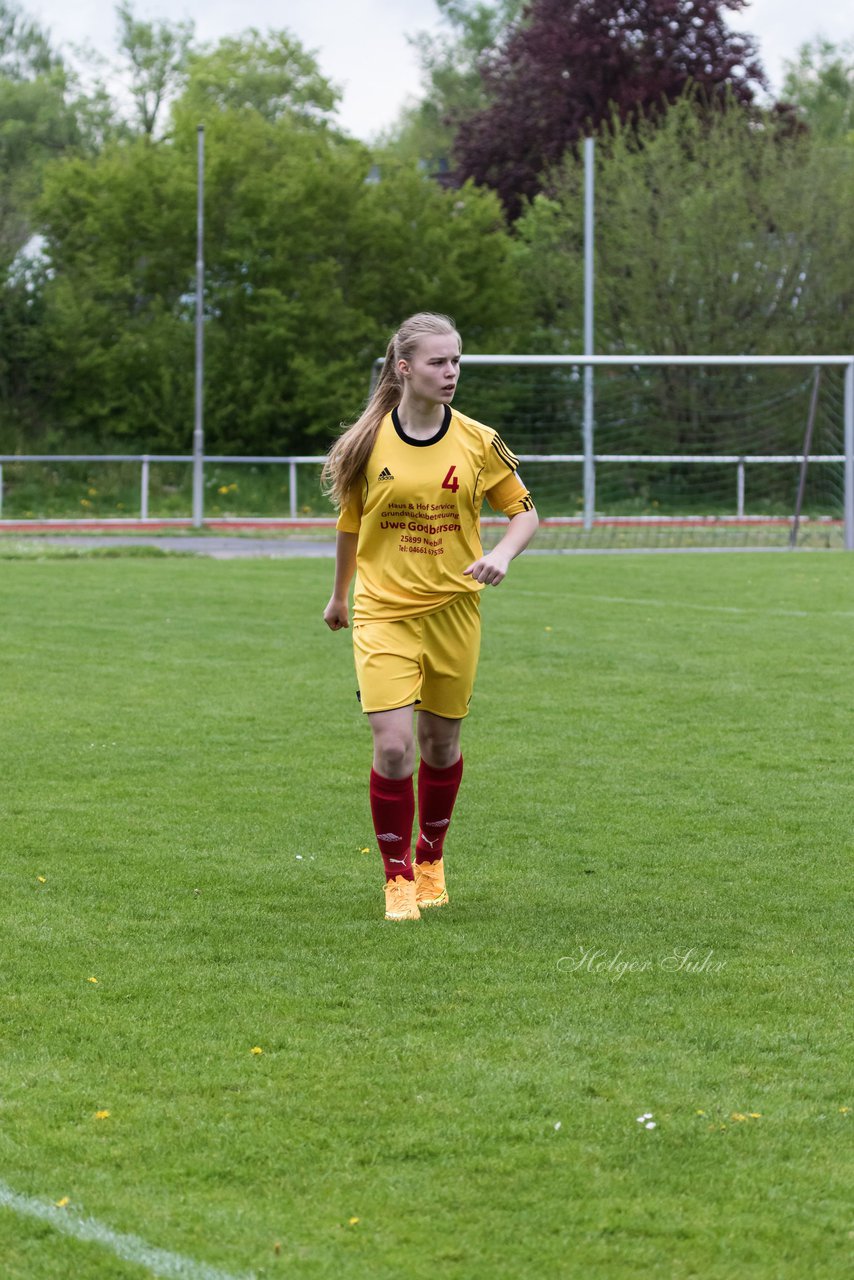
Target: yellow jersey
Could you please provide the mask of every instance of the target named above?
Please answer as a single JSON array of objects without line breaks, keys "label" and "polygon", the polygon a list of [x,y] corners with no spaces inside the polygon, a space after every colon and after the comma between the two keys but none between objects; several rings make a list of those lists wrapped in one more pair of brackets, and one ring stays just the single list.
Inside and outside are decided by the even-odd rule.
[{"label": "yellow jersey", "polygon": [[426,441],[412,438],[403,431],[396,408],[384,418],[362,478],[339,513],[337,530],[358,534],[354,621],[411,617],[438,611],[464,593],[478,593],[483,587],[462,571],[481,557],[480,514],[484,496],[492,508],[509,516],[534,508],[532,499],[516,473],[518,462],[496,431],[446,406],[443,424],[438,433]]}]

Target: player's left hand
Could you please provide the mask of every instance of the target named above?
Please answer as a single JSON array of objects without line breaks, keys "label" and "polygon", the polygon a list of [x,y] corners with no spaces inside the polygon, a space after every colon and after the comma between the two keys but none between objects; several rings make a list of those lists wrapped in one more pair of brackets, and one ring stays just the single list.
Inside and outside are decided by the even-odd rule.
[{"label": "player's left hand", "polygon": [[470,575],[474,580],[487,585],[498,585],[506,576],[510,560],[495,549],[463,570],[464,575]]}]

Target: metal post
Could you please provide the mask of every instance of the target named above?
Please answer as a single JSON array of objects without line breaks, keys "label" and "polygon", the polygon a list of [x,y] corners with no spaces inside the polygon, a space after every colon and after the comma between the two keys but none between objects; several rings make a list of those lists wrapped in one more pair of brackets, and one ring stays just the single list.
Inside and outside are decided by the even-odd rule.
[{"label": "metal post", "polygon": [[148,455],[143,455],[142,460],[140,490],[140,519],[144,521],[149,519],[149,475],[150,463]]},{"label": "metal post", "polygon": [[197,248],[196,271],[195,334],[195,416],[193,436],[193,504],[192,523],[194,528],[200,528],[203,521],[203,502],[204,498],[203,481],[204,449],[203,410],[204,324],[204,259],[203,255],[204,207],[204,125],[199,125],[197,129],[198,142],[197,159]]},{"label": "metal post", "polygon": [[738,517],[744,517],[745,483],[745,468],[744,457],[738,459],[737,470],[737,513]]},{"label": "metal post", "polygon": [[854,359],[846,366],[845,377],[844,406],[844,544],[846,550],[854,551]]},{"label": "metal post", "polygon": [[[594,354],[594,139],[590,137],[585,139],[584,148],[585,178],[584,250],[584,353],[589,356]],[[584,518],[583,526],[586,531],[592,528],[595,512],[594,410],[593,366],[585,364],[584,371],[583,451]]]},{"label": "metal post", "polygon": [[813,386],[800,466],[799,480],[794,513],[790,534],[789,545],[790,549],[796,548],[803,505],[815,423],[821,380],[821,367],[817,366],[814,373]]},{"label": "metal post", "polygon": [[297,474],[296,463],[292,460],[289,464],[289,507],[291,519],[295,519],[297,512]]}]

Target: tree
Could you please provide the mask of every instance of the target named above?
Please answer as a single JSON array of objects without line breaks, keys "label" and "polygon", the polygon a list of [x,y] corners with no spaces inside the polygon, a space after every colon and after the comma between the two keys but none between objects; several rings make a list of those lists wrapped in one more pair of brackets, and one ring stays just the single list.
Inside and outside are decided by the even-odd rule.
[{"label": "tree", "polygon": [[79,137],[75,117],[67,102],[68,77],[61,60],[52,50],[47,35],[23,15],[21,10],[0,0],[0,275],[4,275],[16,254],[33,234],[32,209],[39,190],[42,170],[47,159],[76,144]]},{"label": "tree", "polygon": [[[211,451],[271,453],[323,447],[341,420],[355,414],[365,396],[371,363],[383,350],[390,331],[407,312],[429,306],[454,312],[473,347],[507,346],[521,328],[522,302],[498,201],[492,193],[472,188],[446,192],[410,165],[385,170],[381,183],[367,182],[373,159],[365,147],[331,128],[324,112],[335,93],[302,51],[299,72],[272,111],[264,94],[255,107],[250,96],[276,67],[285,43],[276,36],[261,44],[252,32],[240,48],[233,40],[204,59],[189,59],[187,86],[173,107],[167,134],[153,147],[147,134],[111,141],[98,156],[83,156],[51,166],[41,208],[51,270],[42,285],[42,332],[52,354],[51,420],[65,424],[71,441],[173,450],[187,448],[192,424],[196,127],[200,102],[206,103],[206,438]],[[244,68],[245,80],[225,75],[226,66]]]},{"label": "tree", "polygon": [[817,36],[813,41],[800,46],[796,61],[787,61],[783,90],[784,98],[798,108],[804,121],[819,140],[828,145],[854,142],[854,41],[838,45]]},{"label": "tree", "polygon": [[119,49],[128,74],[137,126],[143,135],[150,138],[154,135],[162,109],[176,91],[185,83],[188,56],[195,28],[191,22],[144,22],[135,18],[130,0],[123,0],[116,10],[119,26]]},{"label": "tree", "polygon": [[[688,94],[655,123],[619,124],[597,144],[596,207],[596,351],[619,353],[652,352],[659,354],[817,352],[846,349],[851,342],[847,319],[854,299],[850,265],[854,250],[854,234],[847,212],[854,200],[854,164],[842,166],[809,136],[782,134],[773,115],[762,117],[720,107],[701,116]],[[583,165],[570,153],[516,225],[518,270],[533,292],[541,326],[539,344],[549,350],[580,350],[582,329],[582,287]]]},{"label": "tree", "polygon": [[597,130],[615,114],[620,121],[635,120],[676,100],[690,83],[700,87],[709,101],[727,92],[737,102],[750,103],[756,87],[765,83],[753,38],[731,32],[726,26],[726,11],[741,12],[747,0],[568,0],[530,0],[521,23],[511,29],[507,41],[481,62],[487,105],[459,123],[455,148],[459,174],[497,190],[510,216],[518,216],[523,202],[541,189],[542,176],[586,133]]},{"label": "tree", "polygon": [[[850,266],[854,250],[854,229],[846,213],[854,199],[854,165],[839,165],[839,153],[820,146],[807,132],[791,135],[776,116],[720,107],[699,113],[689,94],[655,122],[615,123],[596,145],[595,352],[606,354],[807,354],[849,349],[854,286]],[[802,446],[805,421],[803,385],[813,374],[800,370],[666,367],[596,371],[596,453],[795,453]],[[571,151],[515,225],[517,272],[528,283],[540,326],[532,349],[568,353],[583,350],[583,251],[584,165]],[[578,436],[557,442],[535,437],[539,420],[578,421],[580,406],[576,387],[556,375],[539,383],[540,415],[520,400],[514,407],[518,420],[532,422],[525,450],[578,448]],[[696,473],[696,467],[648,467],[638,463],[626,475],[637,497],[662,498]],[[765,445],[752,449],[734,422],[749,404],[754,442],[766,430]],[[791,500],[790,478],[781,467],[764,483]]]},{"label": "tree", "polygon": [[289,113],[310,122],[327,119],[336,109],[341,94],[321,73],[315,58],[286,30],[263,33],[251,28],[241,36],[224,38],[214,49],[192,52],[188,64],[188,84],[181,103],[182,111],[196,112],[200,119],[209,111],[252,110],[271,122]]},{"label": "tree", "polygon": [[40,326],[44,267],[35,248],[32,254],[26,252],[38,229],[36,209],[45,170],[56,157],[76,151],[84,144],[83,111],[74,96],[74,81],[44,32],[16,6],[0,1],[0,433],[13,445],[19,425],[27,426],[37,417],[45,381],[42,336]]},{"label": "tree", "polygon": [[0,75],[5,79],[19,82],[50,73],[62,67],[61,60],[52,48],[47,34],[25,15],[21,9],[4,1],[0,3]]},{"label": "tree", "polygon": [[479,68],[480,60],[503,39],[521,14],[525,0],[497,0],[492,5],[479,0],[436,0],[444,30],[436,35],[422,32],[411,38],[421,70],[424,96],[420,101],[404,108],[397,124],[382,142],[399,157],[417,161],[434,173],[447,170],[453,150],[454,121],[486,106],[489,102]]}]

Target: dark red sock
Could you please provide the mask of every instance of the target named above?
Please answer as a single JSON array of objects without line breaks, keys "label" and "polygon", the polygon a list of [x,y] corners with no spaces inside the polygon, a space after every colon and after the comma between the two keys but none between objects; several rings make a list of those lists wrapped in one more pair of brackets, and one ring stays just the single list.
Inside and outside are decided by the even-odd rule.
[{"label": "dark red sock", "polygon": [[387,881],[401,875],[408,880],[414,879],[411,857],[412,832],[415,807],[413,783],[412,777],[397,779],[385,778],[372,769],[370,776],[370,803],[377,840],[382,857]]},{"label": "dark red sock", "polygon": [[446,768],[435,768],[422,760],[420,764],[418,778],[419,837],[416,846],[416,863],[436,861],[443,856],[443,846],[463,773],[463,761],[461,756],[456,763]]}]

